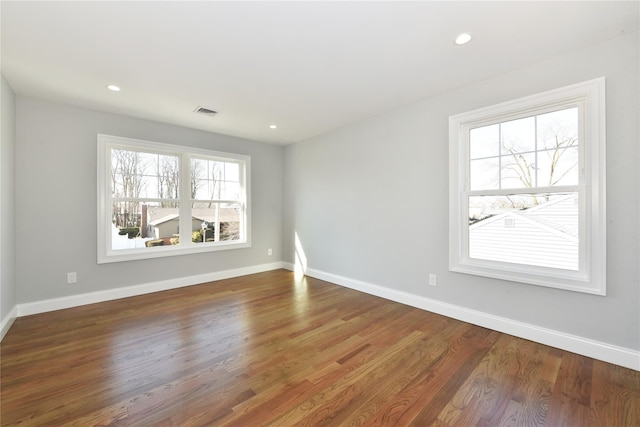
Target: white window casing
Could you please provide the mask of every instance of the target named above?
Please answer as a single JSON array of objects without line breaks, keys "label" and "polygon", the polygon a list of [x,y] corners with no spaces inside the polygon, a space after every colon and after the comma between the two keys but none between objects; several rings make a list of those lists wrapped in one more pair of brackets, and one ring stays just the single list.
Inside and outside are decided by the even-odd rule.
[{"label": "white window casing", "polygon": [[[606,295],[605,114],[605,79],[603,77],[449,117],[449,159],[450,165],[449,188],[450,193],[449,210],[449,265],[451,271],[599,295]],[[559,185],[501,186],[487,190],[471,186],[470,130],[499,124],[501,126],[521,119],[538,118],[548,113],[577,109],[578,158],[577,165],[577,181]],[[570,205],[569,199],[576,201],[577,217],[576,225],[559,231],[549,226],[550,221],[536,217],[535,209],[525,208],[521,211],[504,212],[505,221],[499,222],[500,216],[481,218],[479,223],[470,224],[470,201],[487,197],[501,197],[510,198],[515,196],[555,199],[557,210]],[[529,262],[514,261],[518,248],[509,246],[509,232],[516,227],[533,227],[534,222],[540,231],[538,238],[546,240],[547,247],[562,253],[563,242],[577,251],[575,263],[564,266],[553,262],[554,255],[548,254],[547,260],[533,260]],[[470,229],[475,243],[481,225],[487,235],[488,247],[483,248],[470,254]],[[530,156],[538,156],[545,149],[539,149],[537,144]],[[508,156],[500,154],[494,157],[498,163]],[[504,143],[502,139],[498,139],[499,151]],[[537,162],[532,168],[536,174],[539,166]],[[490,232],[489,223],[495,228]],[[521,249],[527,246],[520,242]],[[493,252],[490,244],[496,245]],[[488,240],[494,235],[493,243]]]},{"label": "white window casing", "polygon": [[[99,264],[242,248],[251,247],[250,230],[251,219],[250,198],[250,156],[99,134],[97,138],[98,155],[97,161],[97,260]],[[167,177],[160,172],[160,159],[170,159],[178,170],[173,176],[179,176],[179,184],[173,186],[174,195],[169,196],[154,189],[134,196],[118,194],[114,186],[123,187],[114,176],[118,174],[112,170],[112,157],[113,153],[138,153],[143,156],[158,157],[157,173],[135,172],[139,181],[149,180],[145,187],[152,187]],[[145,230],[152,234],[171,221],[172,238],[159,239],[160,235],[141,238],[141,234],[128,240],[117,235],[114,212],[119,203],[145,206],[145,212],[153,209],[171,214],[150,222],[145,214]],[[220,169],[230,168],[233,182],[226,182],[225,172],[220,172],[217,177],[196,176],[192,171],[193,161],[208,162]],[[232,212],[226,216],[233,218],[231,237],[221,238],[222,228],[220,209]],[[191,194],[198,187],[192,182],[197,179],[205,185],[217,185],[218,191],[213,195]],[[136,213],[139,229],[143,230],[142,213]],[[192,241],[192,232],[200,233],[201,238],[199,242]],[[147,245],[148,240],[156,240],[159,246]],[[197,207],[205,204],[209,210]],[[119,246],[124,241],[128,246]],[[234,191],[226,191],[227,186]],[[226,190],[219,190],[222,185]]]}]

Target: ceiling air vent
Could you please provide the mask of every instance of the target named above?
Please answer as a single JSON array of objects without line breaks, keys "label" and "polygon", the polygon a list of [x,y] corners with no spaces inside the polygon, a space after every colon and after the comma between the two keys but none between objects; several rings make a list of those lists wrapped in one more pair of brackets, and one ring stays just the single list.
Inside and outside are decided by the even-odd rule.
[{"label": "ceiling air vent", "polygon": [[210,116],[214,116],[218,112],[211,109],[203,107],[200,106],[195,109],[194,112]]}]

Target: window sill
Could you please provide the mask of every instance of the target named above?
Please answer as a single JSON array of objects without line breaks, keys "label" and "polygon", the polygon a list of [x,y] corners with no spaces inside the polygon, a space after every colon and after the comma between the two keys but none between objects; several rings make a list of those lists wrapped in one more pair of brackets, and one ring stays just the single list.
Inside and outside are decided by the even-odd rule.
[{"label": "window sill", "polygon": [[221,242],[216,243],[201,243],[184,246],[177,245],[173,246],[162,246],[134,249],[110,251],[105,254],[98,254],[98,264],[101,264],[139,260],[177,256],[195,254],[247,248],[251,246],[250,242]]}]

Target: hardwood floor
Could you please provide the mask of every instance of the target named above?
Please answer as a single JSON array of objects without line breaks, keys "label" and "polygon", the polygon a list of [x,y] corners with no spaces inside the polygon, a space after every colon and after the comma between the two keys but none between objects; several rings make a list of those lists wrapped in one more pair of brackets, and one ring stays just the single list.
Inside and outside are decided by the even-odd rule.
[{"label": "hardwood floor", "polygon": [[310,278],[296,280],[291,272],[282,270],[16,319],[1,345],[1,426],[46,426],[350,426],[640,426],[640,373],[423,311]]}]

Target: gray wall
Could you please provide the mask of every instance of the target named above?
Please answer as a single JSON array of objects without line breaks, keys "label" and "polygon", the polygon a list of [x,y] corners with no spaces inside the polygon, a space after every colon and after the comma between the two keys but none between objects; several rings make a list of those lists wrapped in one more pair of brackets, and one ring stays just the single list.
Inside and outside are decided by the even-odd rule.
[{"label": "gray wall", "polygon": [[[633,33],[453,91],[393,112],[366,120],[327,134],[285,148],[285,224],[284,251],[285,261],[294,262],[294,238],[297,233],[310,268],[515,320],[633,349],[640,349],[639,304],[639,209],[638,205],[639,133],[639,36]],[[448,116],[606,75],[607,135],[608,295],[603,297],[448,272]],[[438,287],[427,286],[429,272],[438,275]]]},{"label": "gray wall", "polygon": [[[127,117],[64,106],[16,96],[16,259],[17,303],[25,303],[72,295],[269,263],[282,260],[282,191],[283,147],[276,146]],[[250,155],[252,162],[252,248],[98,265],[96,259],[97,196],[96,187],[97,133],[114,135]],[[78,273],[78,284],[66,284],[66,272]],[[273,248],[273,256],[267,256],[267,248]]]},{"label": "gray wall", "polygon": [[15,249],[14,183],[15,131],[15,96],[2,75],[0,75],[1,120],[0,127],[0,243],[0,321],[4,320],[16,304]]}]

